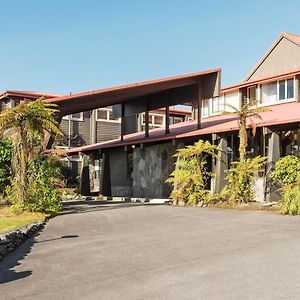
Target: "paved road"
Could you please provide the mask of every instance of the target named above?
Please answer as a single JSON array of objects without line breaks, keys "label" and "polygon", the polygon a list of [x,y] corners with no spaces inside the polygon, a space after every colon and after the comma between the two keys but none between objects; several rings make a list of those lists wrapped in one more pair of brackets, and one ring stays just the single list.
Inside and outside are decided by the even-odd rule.
[{"label": "paved road", "polygon": [[271,212],[240,211],[216,209],[180,208],[161,206],[122,204],[111,204],[105,205],[88,203],[69,207],[65,214],[50,220],[45,229],[35,239],[29,240],[0,264],[0,299],[65,299],[211,299],[300,299],[300,217],[284,217]]}]

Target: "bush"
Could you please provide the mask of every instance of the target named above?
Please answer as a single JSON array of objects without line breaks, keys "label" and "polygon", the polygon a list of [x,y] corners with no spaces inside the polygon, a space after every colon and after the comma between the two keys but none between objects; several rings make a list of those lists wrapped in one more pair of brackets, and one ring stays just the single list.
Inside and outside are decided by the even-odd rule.
[{"label": "bush", "polygon": [[281,212],[284,214],[300,215],[300,185],[298,184],[296,185],[287,187],[284,191],[281,207]]},{"label": "bush", "polygon": [[62,195],[58,188],[63,186],[63,182],[61,172],[61,163],[57,160],[51,156],[47,156],[41,155],[37,159],[30,163],[28,173],[28,188],[29,200],[26,205],[25,209],[29,211],[40,212],[57,212],[61,210],[61,201]]},{"label": "bush", "polygon": [[292,155],[288,155],[278,160],[275,165],[275,169],[272,173],[272,176],[273,180],[284,185],[288,185],[296,182],[300,180],[300,158],[296,156]]},{"label": "bush", "polygon": [[208,199],[209,191],[207,188],[207,184],[209,179],[213,174],[209,172],[206,166],[207,162],[206,160],[208,156],[216,156],[215,151],[220,150],[220,148],[214,145],[211,145],[209,141],[205,141],[200,140],[194,144],[178,150],[176,154],[174,155],[177,159],[175,171],[172,172],[166,182],[171,182],[174,188],[171,194],[172,199],[174,204],[178,204],[178,201],[182,201],[186,204],[191,205],[195,205],[201,201],[205,201]]},{"label": "bush", "polygon": [[253,201],[255,196],[254,185],[255,174],[262,170],[264,166],[266,158],[258,156],[252,159],[249,158],[244,161],[237,161],[232,163],[231,168],[227,172],[227,184],[223,191],[224,194],[227,194],[229,201],[233,203],[247,203]]},{"label": "bush", "polygon": [[10,170],[12,154],[12,144],[10,139],[8,138],[3,138],[0,142],[0,190],[1,194],[3,192],[10,181]]},{"label": "bush", "polygon": [[300,158],[296,156],[292,155],[287,156],[282,158],[277,161],[275,165],[275,169],[272,173],[272,177],[275,182],[281,184],[283,187],[283,196],[281,202],[281,212],[284,214],[294,214],[292,215],[300,214]]}]

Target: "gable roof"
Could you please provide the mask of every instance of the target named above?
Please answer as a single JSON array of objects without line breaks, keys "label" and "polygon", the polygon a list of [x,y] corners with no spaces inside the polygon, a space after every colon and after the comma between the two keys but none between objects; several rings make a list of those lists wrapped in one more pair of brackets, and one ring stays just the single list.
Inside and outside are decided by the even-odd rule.
[{"label": "gable roof", "polygon": [[263,63],[269,56],[277,45],[281,42],[281,40],[285,38],[286,39],[300,47],[300,35],[293,34],[285,32],[282,32],[279,37],[278,37],[274,43],[264,55],[262,58],[258,63],[248,75],[245,80],[245,82],[249,80],[251,77]]}]

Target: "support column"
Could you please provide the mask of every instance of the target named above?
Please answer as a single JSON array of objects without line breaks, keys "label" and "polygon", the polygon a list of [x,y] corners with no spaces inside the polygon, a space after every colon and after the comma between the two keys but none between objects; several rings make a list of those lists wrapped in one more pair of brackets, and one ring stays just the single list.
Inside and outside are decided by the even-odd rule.
[{"label": "support column", "polygon": [[297,102],[300,102],[300,90],[299,92],[300,86],[300,75],[296,75],[295,78],[295,87],[294,92],[295,90],[295,94],[294,96]]},{"label": "support column", "polygon": [[280,192],[278,191],[278,187],[273,184],[272,182],[271,173],[274,169],[275,168],[275,164],[280,158],[280,137],[278,133],[276,132],[272,132],[269,137],[268,152],[267,158],[266,173],[266,201],[276,201],[280,200],[281,196]]},{"label": "support column", "polygon": [[145,117],[145,137],[149,137],[149,112],[148,97],[147,100],[146,106]]},{"label": "support column", "polygon": [[91,144],[95,144],[97,142],[96,135],[96,110],[92,110],[91,114],[90,125],[90,138]]},{"label": "support column", "polygon": [[215,168],[214,170],[215,176],[214,180],[215,182],[213,191],[216,193],[222,192],[221,191],[226,184],[226,172],[224,171],[228,170],[228,165],[227,146],[227,141],[225,138],[221,138],[218,143],[218,146],[224,151],[219,151],[218,153],[219,159],[216,160]]},{"label": "support column", "polygon": [[80,194],[86,196],[90,195],[90,186],[89,167],[89,156],[85,154],[82,154],[83,159],[82,160],[80,175],[80,179],[79,188]]},{"label": "support column", "polygon": [[165,108],[165,134],[166,134],[170,133],[169,126],[170,122],[169,115],[169,107],[168,104]]},{"label": "support column", "polygon": [[125,108],[123,102],[121,105],[121,134],[120,138],[122,142],[124,138],[125,126],[125,119],[124,114],[125,116]]},{"label": "support column", "polygon": [[198,85],[198,91],[197,108],[197,129],[200,129],[201,127],[202,108],[202,96],[201,91],[202,93],[201,88],[201,81]]},{"label": "support column", "polygon": [[100,185],[100,194],[106,196],[111,196],[111,186],[110,173],[109,154],[104,152],[102,154],[101,166]]}]

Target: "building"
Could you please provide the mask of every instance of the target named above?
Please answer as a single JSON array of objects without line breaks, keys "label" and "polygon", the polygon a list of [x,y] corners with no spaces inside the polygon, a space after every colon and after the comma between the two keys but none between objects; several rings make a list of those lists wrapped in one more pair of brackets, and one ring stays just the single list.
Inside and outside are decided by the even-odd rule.
[{"label": "building", "polygon": [[[54,146],[58,148],[67,149],[99,143],[119,137],[121,132],[121,119],[113,116],[112,111],[112,106],[61,116],[60,127],[64,134],[64,136],[55,142]],[[44,99],[60,97],[60,95],[46,93],[22,91],[5,91],[0,96],[1,110],[13,107],[19,104],[26,99],[33,100],[43,97]],[[75,154],[74,156],[63,159],[65,167],[65,174],[70,184],[76,184],[80,172],[82,161],[81,156]],[[186,109],[179,109],[174,106],[170,108],[169,123],[173,124],[190,120],[193,111]],[[150,128],[157,128],[162,127],[165,122],[165,118],[164,109],[158,109],[153,111],[149,112],[149,124]],[[131,130],[127,132],[136,132],[145,128],[145,114],[140,114],[132,119]]]},{"label": "building", "polygon": [[256,130],[256,135],[252,136],[250,128],[254,125],[249,123],[249,155],[261,155],[269,157],[265,172],[257,179],[257,200],[262,201],[274,200],[279,196],[272,186],[269,175],[276,161],[282,156],[292,153],[299,154],[300,140],[299,126],[300,122],[299,84],[300,68],[300,36],[286,33],[282,33],[265,55],[253,69],[242,83],[223,88],[211,98],[198,92],[198,101],[192,103],[195,120],[169,126],[165,123],[165,128],[151,130],[145,129],[145,133],[137,133],[125,135],[118,139],[85,147],[78,147],[66,152],[71,156],[79,153],[86,159],[82,171],[82,193],[98,192],[105,195],[151,198],[168,198],[171,188],[164,181],[174,168],[174,161],[172,156],[178,148],[192,143],[200,139],[206,139],[221,146],[227,154],[222,154],[222,160],[210,162],[212,168],[217,174],[216,178],[211,184],[212,191],[218,192],[225,184],[225,171],[232,160],[236,160],[238,153],[238,131],[237,120],[232,116],[222,115],[223,111],[241,107],[246,98],[259,100],[257,105],[269,107],[269,111],[261,113],[261,119],[253,119]]},{"label": "building", "polygon": [[[174,160],[173,155],[177,149],[193,143],[200,139],[208,140],[220,146],[225,152],[220,153],[223,159],[209,162],[211,168],[217,175],[211,183],[211,190],[218,193],[225,184],[225,172],[230,162],[238,158],[238,125],[235,116],[221,115],[225,111],[230,111],[234,107],[239,109],[247,99],[258,99],[258,106],[268,107],[268,111],[261,113],[261,118],[252,120],[248,125],[248,135],[249,139],[248,156],[260,155],[267,156],[267,164],[265,172],[258,177],[256,185],[257,200],[262,201],[275,200],[279,196],[272,185],[270,178],[270,172],[279,158],[290,153],[298,154],[300,147],[300,105],[299,101],[300,55],[300,36],[283,32],[258,63],[250,72],[243,82],[220,89],[221,70],[217,69],[138,83],[66,96],[47,96],[45,102],[58,104],[63,118],[61,126],[67,134],[65,141],[61,142],[61,146],[66,147],[66,162],[82,162],[80,168],[80,187],[83,194],[99,193],[108,196],[116,196],[146,198],[168,198],[172,188],[164,181],[174,169]],[[182,117],[185,121],[177,124],[179,114],[171,116],[172,106],[187,105],[191,107],[192,115]],[[106,137],[98,135],[98,129],[105,128],[110,121],[109,130],[114,131]],[[257,134],[251,134],[254,126]],[[85,127],[84,122],[90,125]]]}]

